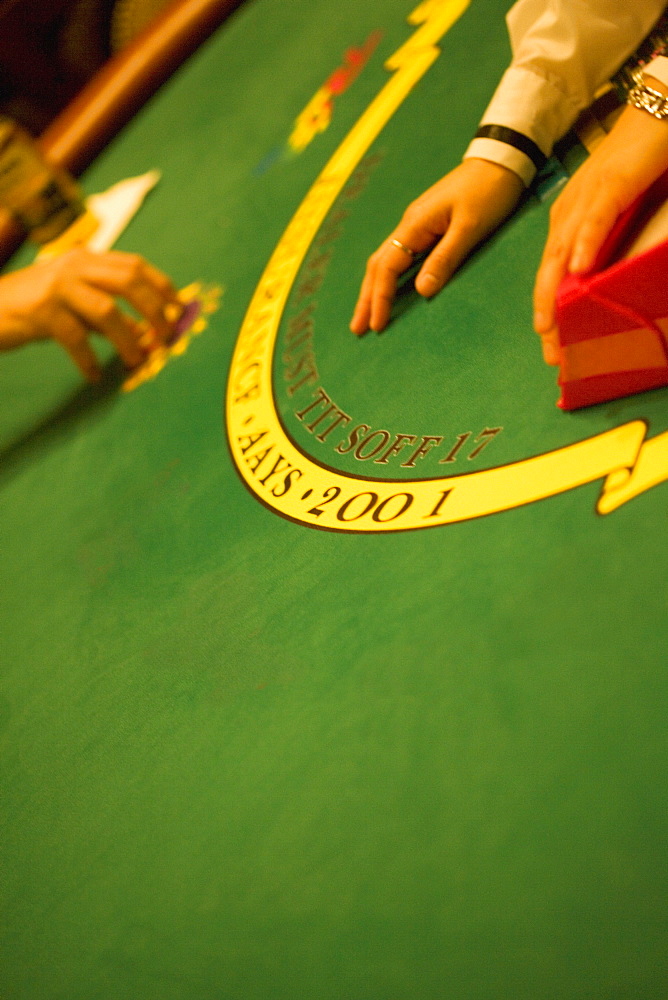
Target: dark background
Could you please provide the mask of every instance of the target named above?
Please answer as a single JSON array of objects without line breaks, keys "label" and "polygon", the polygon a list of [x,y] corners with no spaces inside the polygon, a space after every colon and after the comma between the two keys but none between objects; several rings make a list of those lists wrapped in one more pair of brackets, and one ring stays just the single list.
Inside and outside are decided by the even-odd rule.
[{"label": "dark background", "polygon": [[169,0],[0,0],[0,112],[14,118],[38,136],[113,53],[124,47],[158,13],[168,5]]}]

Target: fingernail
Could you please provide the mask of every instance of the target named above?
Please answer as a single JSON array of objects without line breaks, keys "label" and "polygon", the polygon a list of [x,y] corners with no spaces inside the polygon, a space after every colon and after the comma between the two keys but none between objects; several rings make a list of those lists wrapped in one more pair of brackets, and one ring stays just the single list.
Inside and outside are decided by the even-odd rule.
[{"label": "fingernail", "polygon": [[554,366],[558,365],[560,359],[558,347],[552,342],[544,339],[542,343],[543,353],[543,358],[546,364]]},{"label": "fingernail", "polygon": [[438,290],[438,282],[434,275],[427,273],[420,277],[419,286],[420,284],[419,291],[423,296],[429,297],[435,294]]},{"label": "fingernail", "polygon": [[350,330],[357,335],[365,332],[367,328],[367,324],[363,323],[362,320],[361,313],[357,310],[355,310],[349,324]]},{"label": "fingernail", "polygon": [[533,323],[535,331],[539,334],[547,332],[550,325],[550,317],[545,313],[540,311],[534,312]]},{"label": "fingernail", "polygon": [[569,265],[569,273],[575,273],[587,270],[589,266],[589,259],[582,253],[576,252],[573,256]]}]

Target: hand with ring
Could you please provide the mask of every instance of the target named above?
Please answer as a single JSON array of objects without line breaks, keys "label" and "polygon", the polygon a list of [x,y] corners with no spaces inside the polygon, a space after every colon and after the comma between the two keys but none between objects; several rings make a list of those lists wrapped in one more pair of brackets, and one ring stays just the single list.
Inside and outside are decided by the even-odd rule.
[{"label": "hand with ring", "polygon": [[369,259],[350,328],[358,336],[369,330],[382,331],[389,321],[398,279],[411,265],[415,256],[430,250],[415,279],[415,286],[418,293],[428,298],[440,291],[469,252],[507,217],[517,204],[524,189],[521,179],[509,169],[492,162],[475,158],[468,158],[429,189],[408,207],[400,223],[390,236]]}]

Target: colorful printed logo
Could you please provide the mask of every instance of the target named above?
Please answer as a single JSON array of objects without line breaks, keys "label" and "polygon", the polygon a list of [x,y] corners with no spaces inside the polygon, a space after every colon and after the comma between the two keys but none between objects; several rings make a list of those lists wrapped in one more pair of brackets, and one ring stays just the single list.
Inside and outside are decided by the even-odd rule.
[{"label": "colorful printed logo", "polygon": [[338,66],[317,91],[295,120],[293,129],[284,147],[275,150],[267,156],[257,168],[256,173],[263,173],[276,162],[302,152],[313,140],[319,134],[325,131],[331,123],[336,99],[348,89],[361,73],[376,49],[382,37],[382,31],[373,31],[361,46],[348,48],[344,53],[342,65]]},{"label": "colorful printed logo", "polygon": [[344,54],[343,64],[336,69],[319,89],[296,119],[293,130],[288,139],[288,147],[295,152],[302,152],[318,134],[324,132],[331,123],[335,100],[348,89],[359,75],[375,50],[382,36],[380,31],[372,32],[361,47],[348,49]]}]

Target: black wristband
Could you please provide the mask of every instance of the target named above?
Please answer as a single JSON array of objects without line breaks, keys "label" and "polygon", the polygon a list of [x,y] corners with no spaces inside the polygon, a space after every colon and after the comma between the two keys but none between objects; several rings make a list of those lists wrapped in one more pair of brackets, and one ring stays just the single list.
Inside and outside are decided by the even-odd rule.
[{"label": "black wristband", "polygon": [[480,126],[476,132],[474,138],[487,138],[499,141],[514,147],[529,157],[538,171],[545,165],[547,159],[535,142],[524,135],[510,128],[503,126],[489,124]]}]

